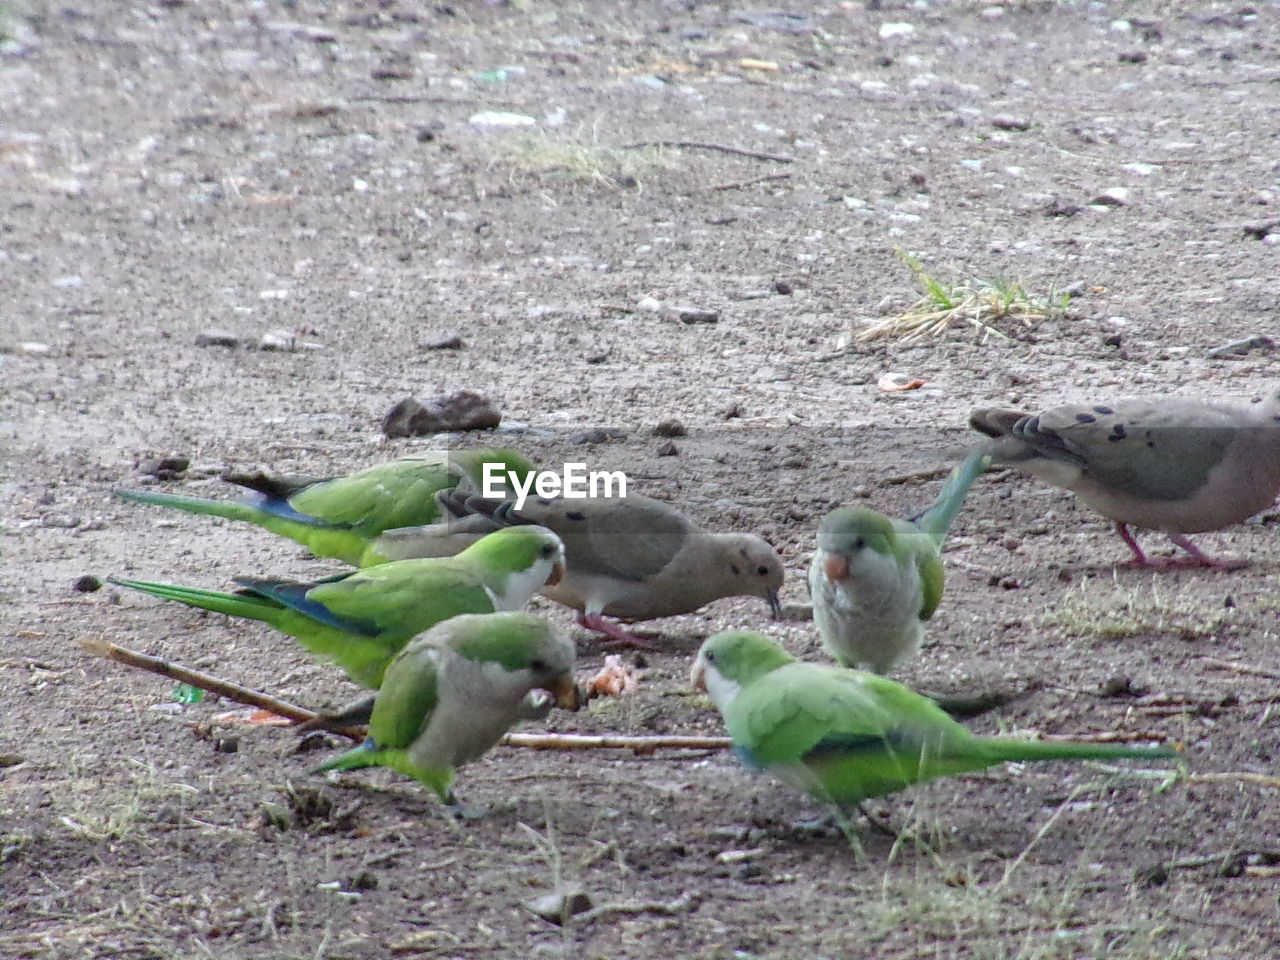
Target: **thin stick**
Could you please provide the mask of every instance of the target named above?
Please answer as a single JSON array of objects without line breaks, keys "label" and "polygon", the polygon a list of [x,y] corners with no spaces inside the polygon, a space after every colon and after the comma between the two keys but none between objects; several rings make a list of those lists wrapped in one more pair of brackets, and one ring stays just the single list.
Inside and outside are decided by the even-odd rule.
[{"label": "thin stick", "polygon": [[[300,723],[315,720],[321,715],[307,709],[258,691],[200,672],[96,638],[81,637],[79,642],[88,652],[126,665],[169,677],[175,680],[224,697],[235,702],[255,707]],[[364,739],[364,728],[344,728],[331,731],[357,740]]]},{"label": "thin stick", "polygon": [[508,733],[500,743],[508,746],[539,750],[630,749],[639,754],[649,754],[658,749],[720,750],[732,748],[732,741],[729,737],[665,736],[589,735],[545,733]]},{"label": "thin stick", "polygon": [[787,179],[791,178],[791,173],[775,173],[744,180],[714,185],[707,188],[711,192],[742,189],[762,183]]},{"label": "thin stick", "polygon": [[1201,657],[1200,660],[1208,666],[1215,669],[1228,670],[1241,674],[1261,677],[1280,681],[1280,671],[1276,671],[1234,662],[1208,657]]},{"label": "thin stick", "polygon": [[732,146],[707,142],[674,140],[658,140],[654,141],[642,141],[625,145],[621,149],[656,148],[676,148],[699,149],[715,151],[751,158],[787,164],[794,163],[794,158],[780,155],[748,150]]}]

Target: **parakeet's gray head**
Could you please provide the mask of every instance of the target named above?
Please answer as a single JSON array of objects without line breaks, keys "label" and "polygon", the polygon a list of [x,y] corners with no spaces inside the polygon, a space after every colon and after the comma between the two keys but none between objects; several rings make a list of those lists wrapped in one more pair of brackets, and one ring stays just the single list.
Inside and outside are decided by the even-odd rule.
[{"label": "parakeet's gray head", "polygon": [[826,554],[824,571],[830,580],[839,580],[847,576],[849,567],[868,551],[883,556],[890,556],[895,535],[892,521],[880,513],[866,508],[844,507],[831,512],[821,522],[817,535],[817,546]]},{"label": "parakeet's gray head", "polygon": [[719,633],[706,640],[700,649],[692,669],[690,680],[694,688],[707,692],[718,708],[723,712],[741,688],[773,670],[792,662],[793,658],[777,644],[763,635],[750,631],[736,630]]},{"label": "parakeet's gray head", "polygon": [[467,614],[454,617],[434,627],[426,636],[435,636],[459,655],[480,665],[500,696],[519,698],[533,690],[545,690],[561,708],[576,709],[578,703],[573,678],[575,651],[573,643],[544,619],[524,612],[500,612],[488,614]]},{"label": "parakeet's gray head", "polygon": [[782,561],[775,549],[759,536],[748,534],[721,534],[718,538],[722,547],[722,567],[718,572],[723,587],[722,596],[756,596],[765,599],[769,605],[775,619],[780,619],[782,611],[778,593],[784,582],[784,569]]}]

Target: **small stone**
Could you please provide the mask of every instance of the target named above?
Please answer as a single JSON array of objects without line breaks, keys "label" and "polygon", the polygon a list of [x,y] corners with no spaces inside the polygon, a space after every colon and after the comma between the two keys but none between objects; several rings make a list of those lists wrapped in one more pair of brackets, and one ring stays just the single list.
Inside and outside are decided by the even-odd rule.
[{"label": "small stone", "polygon": [[677,446],[673,441],[669,440],[658,447],[656,451],[656,455],[662,457],[678,455],[679,451]]},{"label": "small stone", "polygon": [[503,128],[530,126],[534,126],[537,122],[534,117],[513,112],[497,111],[482,111],[471,115],[468,119],[468,123],[477,126]]},{"label": "small stone", "polygon": [[1117,675],[1106,680],[1099,688],[1098,695],[1105,698],[1130,697],[1137,697],[1145,694],[1145,689],[1134,685],[1129,676]]},{"label": "small stone", "polygon": [[49,344],[38,342],[21,342],[16,345],[14,349],[15,353],[32,356],[46,355],[50,353],[52,348]]},{"label": "small stone", "polygon": [[584,891],[577,889],[547,894],[524,902],[524,907],[537,916],[558,926],[562,926],[572,917],[590,910],[594,905],[590,896]]},{"label": "small stone", "polygon": [[659,312],[663,309],[660,301],[653,297],[646,297],[637,302],[636,309],[645,312]]},{"label": "small stone", "polygon": [[1132,193],[1127,188],[1119,187],[1112,187],[1104,190],[1090,201],[1090,204],[1096,206],[1115,207],[1126,206]]},{"label": "small stone", "polygon": [[719,312],[697,308],[675,308],[675,315],[681,322],[688,325],[701,324],[717,324],[720,318]]},{"label": "small stone", "polygon": [[452,334],[424,345],[422,349],[429,350],[461,350],[464,346],[464,341],[458,334]]},{"label": "small stone", "polygon": [[1060,217],[1064,218],[1073,216],[1083,209],[1081,205],[1055,196],[1041,209],[1044,215],[1050,217]]},{"label": "small stone", "polygon": [[344,887],[345,889],[353,891],[365,891],[374,890],[379,887],[379,882],[375,874],[367,870],[361,870],[350,879]]},{"label": "small stone", "polygon": [[801,622],[812,621],[814,617],[813,605],[809,603],[794,603],[783,605],[780,619],[784,621],[794,621]]},{"label": "small stone", "polygon": [[1122,344],[1122,337],[1118,334],[1113,334],[1103,338],[1102,342],[1104,346],[1119,348]]},{"label": "small stone", "polygon": [[605,362],[609,356],[609,351],[605,350],[602,352],[594,353],[584,357],[584,361],[589,365],[599,365]]},{"label": "small stone", "polygon": [[1131,63],[1136,64],[1145,62],[1150,55],[1145,51],[1139,50],[1124,51],[1118,54],[1118,60],[1123,63]]},{"label": "small stone", "polygon": [[568,442],[577,445],[602,443],[625,438],[628,434],[625,430],[615,427],[596,427],[581,432],[570,437]]},{"label": "small stone", "polygon": [[382,423],[382,432],[389,438],[430,435],[442,432],[454,432],[497,428],[501,420],[501,412],[485,397],[470,390],[464,390],[433,398],[424,405],[411,396],[397,402],[385,416]]},{"label": "small stone", "polygon": [[67,514],[53,514],[45,516],[42,520],[42,526],[49,528],[53,528],[70,529],[79,526],[81,522],[80,518]]},{"label": "small stone", "polygon": [[75,580],[72,585],[72,590],[76,592],[85,593],[95,592],[101,589],[103,585],[102,581],[94,575],[83,575]]},{"label": "small stone", "polygon": [[214,751],[222,753],[234,753],[238,752],[239,746],[238,738],[232,737],[222,737],[214,740],[213,743]]},{"label": "small stone", "polygon": [[743,408],[739,402],[735,401],[721,412],[722,419],[728,420],[741,418],[744,414]]},{"label": "small stone", "polygon": [[1078,280],[1062,288],[1059,292],[1064,295],[1073,298],[1077,298],[1083,295],[1087,290],[1088,286],[1086,282],[1082,280]]},{"label": "small stone", "polygon": [[166,480],[174,479],[187,470],[190,465],[190,459],[179,455],[174,456],[154,457],[143,459],[137,465],[138,472],[145,476],[153,476],[159,479]]},{"label": "small stone", "polygon": [[1134,872],[1134,881],[1141,886],[1161,886],[1168,882],[1169,873],[1165,865],[1158,863],[1139,866]]},{"label": "small stone", "polygon": [[765,877],[766,871],[762,865],[753,862],[749,862],[741,865],[734,873],[734,879],[745,882],[761,879]]},{"label": "small stone", "polygon": [[1280,233],[1280,218],[1271,220],[1255,221],[1243,225],[1242,230],[1246,236],[1253,239],[1262,240],[1272,234]]},{"label": "small stone", "polygon": [[749,849],[735,849],[723,850],[716,855],[716,861],[725,864],[734,864],[747,862],[762,856],[765,852],[764,848],[757,847]]},{"label": "small stone", "polygon": [[687,430],[682,422],[676,419],[667,419],[661,421],[654,426],[652,430],[652,435],[662,437],[683,437],[687,435]]},{"label": "small stone", "polygon": [[264,333],[258,342],[258,348],[264,351],[287,352],[296,352],[299,348],[298,338],[291,331],[280,329]]},{"label": "small stone", "polygon": [[1025,118],[1002,116],[996,116],[991,119],[991,126],[995,129],[1004,131],[1019,132],[1023,132],[1029,130],[1032,125],[1031,121]]},{"label": "small stone", "polygon": [[793,285],[789,282],[784,280],[780,280],[775,282],[773,289],[778,295],[791,295],[794,290]]},{"label": "small stone", "polygon": [[238,335],[221,329],[211,329],[198,333],[195,338],[195,346],[206,347],[214,346],[228,348],[235,348],[240,345],[241,339]]},{"label": "small stone", "polygon": [[881,39],[889,39],[894,37],[909,36],[915,33],[915,28],[912,24],[904,22],[888,22],[883,24],[879,27],[878,34]]}]

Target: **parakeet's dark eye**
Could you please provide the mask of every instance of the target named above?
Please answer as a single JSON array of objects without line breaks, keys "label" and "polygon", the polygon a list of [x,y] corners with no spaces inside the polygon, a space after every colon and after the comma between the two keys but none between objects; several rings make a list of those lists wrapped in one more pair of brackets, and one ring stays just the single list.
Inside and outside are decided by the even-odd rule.
[{"label": "parakeet's dark eye", "polygon": [[554,555],[556,551],[554,545],[550,544],[545,544],[540,550],[540,555],[544,558],[548,558]]},{"label": "parakeet's dark eye", "polygon": [[865,539],[862,537],[856,537],[852,544],[853,549],[860,550],[865,547],[866,543]]},{"label": "parakeet's dark eye", "polygon": [[756,571],[759,576],[767,576],[770,572],[768,567],[764,565],[758,566]]},{"label": "parakeet's dark eye", "polygon": [[536,659],[531,661],[529,666],[531,671],[537,673],[542,673],[547,671],[548,667],[547,663],[540,659]]},{"label": "parakeet's dark eye", "polygon": [[715,662],[715,657],[714,653],[710,651],[706,651],[703,655],[703,659],[709,664]]}]

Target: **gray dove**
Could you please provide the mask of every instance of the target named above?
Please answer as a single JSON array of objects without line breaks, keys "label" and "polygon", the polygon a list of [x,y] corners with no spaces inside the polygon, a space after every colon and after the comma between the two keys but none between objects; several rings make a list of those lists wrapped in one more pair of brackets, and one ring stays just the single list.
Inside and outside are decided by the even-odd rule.
[{"label": "gray dove", "polygon": [[1129,531],[1130,526],[1160,530],[1190,555],[1189,564],[1228,569],[1246,565],[1248,561],[1214,559],[1195,546],[1185,535],[1219,529],[1241,521],[1271,506],[1280,490],[1280,387],[1258,405],[1239,405],[1180,397],[1123,398],[1109,403],[1061,405],[1035,414],[990,408],[972,410],[969,426],[995,439],[982,447],[996,464],[1006,465],[1076,494],[1083,502],[1115,523],[1116,530],[1131,550],[1137,566],[1160,568],[1178,565],[1172,561],[1152,562]]}]

